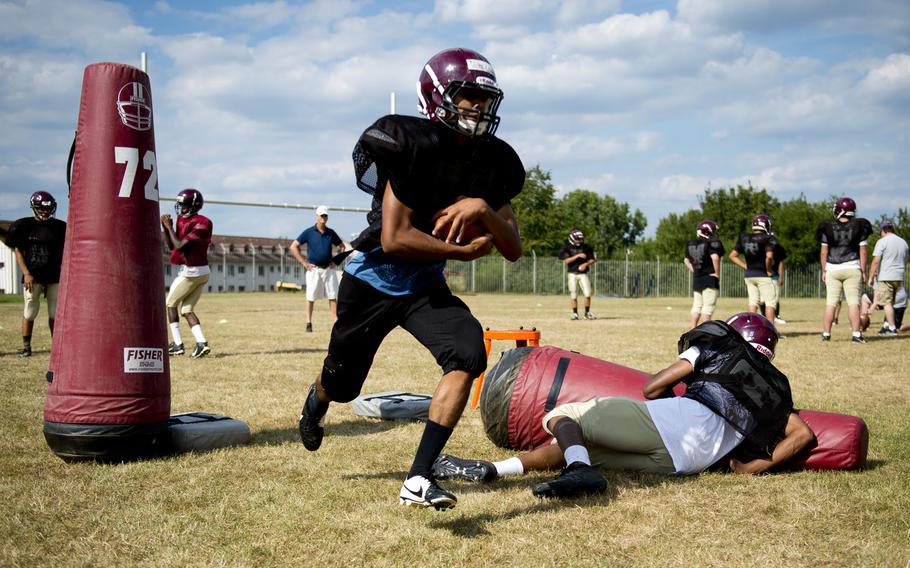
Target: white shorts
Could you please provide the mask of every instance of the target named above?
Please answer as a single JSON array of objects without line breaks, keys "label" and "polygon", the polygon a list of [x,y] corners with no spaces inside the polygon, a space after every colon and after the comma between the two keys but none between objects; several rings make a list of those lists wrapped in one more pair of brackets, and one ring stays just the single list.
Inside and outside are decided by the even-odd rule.
[{"label": "white shorts", "polygon": [[29,321],[34,321],[37,317],[39,311],[40,301],[40,297],[43,293],[47,299],[48,319],[55,319],[55,315],[59,285],[59,283],[45,284],[33,283],[31,293],[23,287],[24,309],[23,318]]},{"label": "white shorts", "polygon": [[324,268],[314,267],[310,270],[306,271],[306,299],[310,302],[322,299],[336,300],[338,292],[338,271],[336,267]]},{"label": "white shorts", "polygon": [[591,286],[589,277],[587,273],[568,273],[568,285],[570,297],[572,299],[577,299],[577,287],[580,286],[584,297],[589,298],[591,295]]}]

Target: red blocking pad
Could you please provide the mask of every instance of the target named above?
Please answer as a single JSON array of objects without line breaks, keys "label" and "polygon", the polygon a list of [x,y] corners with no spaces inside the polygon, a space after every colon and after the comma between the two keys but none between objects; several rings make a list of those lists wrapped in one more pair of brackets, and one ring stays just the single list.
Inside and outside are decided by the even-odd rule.
[{"label": "red blocking pad", "polygon": [[[487,435],[496,445],[517,450],[529,450],[551,442],[551,437],[543,430],[542,420],[546,413],[559,404],[584,401],[599,396],[622,396],[644,401],[641,389],[651,374],[552,346],[518,348],[505,352],[500,360],[486,375],[480,401],[481,416]],[[799,414],[816,434],[817,444],[786,464],[787,469],[829,470],[834,469],[859,469],[865,466],[868,443],[868,431],[863,420],[854,416],[810,410],[799,410]],[[680,384],[673,390],[676,395],[684,394],[685,386]]]},{"label": "red blocking pad", "polygon": [[135,67],[114,63],[96,63],[85,68],[75,143],[66,240],[45,403],[45,437],[52,450],[65,459],[123,459],[156,453],[166,443],[170,404],[170,381],[160,239],[159,205],[151,89],[148,75]]}]

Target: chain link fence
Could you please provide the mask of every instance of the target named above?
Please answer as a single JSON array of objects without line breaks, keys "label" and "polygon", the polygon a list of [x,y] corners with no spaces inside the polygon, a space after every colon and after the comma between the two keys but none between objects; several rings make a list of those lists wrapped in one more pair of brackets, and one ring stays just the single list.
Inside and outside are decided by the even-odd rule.
[{"label": "chain link fence", "polygon": [[[500,257],[488,256],[471,262],[448,261],[446,269],[449,286],[454,292],[534,294],[566,294],[566,270],[564,262],[554,257],[525,256],[513,263]],[[691,275],[682,262],[618,260],[602,260],[596,262],[589,271],[594,295],[621,297],[685,297],[691,294]],[[825,288],[821,280],[819,264],[803,267],[786,268],[781,297],[800,298],[824,298]],[[726,297],[747,297],[742,269],[729,262],[721,262],[720,295]]]}]

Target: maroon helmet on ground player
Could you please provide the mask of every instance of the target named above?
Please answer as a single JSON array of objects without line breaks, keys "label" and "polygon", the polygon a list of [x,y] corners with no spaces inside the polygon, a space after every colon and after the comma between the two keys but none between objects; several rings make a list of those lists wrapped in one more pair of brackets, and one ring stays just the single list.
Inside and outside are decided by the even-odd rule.
[{"label": "maroon helmet on ground player", "polygon": [[189,188],[179,192],[176,199],[175,210],[177,214],[185,217],[189,217],[193,215],[203,207],[204,201],[202,194],[197,189]]},{"label": "maroon helmet on ground player", "polygon": [[30,196],[29,203],[36,219],[43,221],[54,217],[57,207],[57,203],[54,197],[49,193],[45,191],[37,191]]},{"label": "maroon helmet on ground player", "polygon": [[836,218],[845,217],[854,217],[856,212],[856,203],[852,198],[846,197],[842,197],[836,201],[833,207],[833,213]]},{"label": "maroon helmet on ground player", "polygon": [[707,239],[714,235],[717,229],[717,224],[711,220],[706,219],[699,222],[697,226],[697,236],[703,238]]},{"label": "maroon helmet on ground player", "polygon": [[[478,52],[462,48],[452,48],[436,53],[424,66],[417,81],[418,111],[434,121],[440,121],[456,131],[469,136],[493,135],[501,119],[496,114],[503,95],[498,85],[493,67],[487,59]],[[472,100],[481,99],[485,102],[479,110],[461,108],[456,103],[456,98],[460,95]]]},{"label": "maroon helmet on ground player", "polygon": [[741,312],[729,318],[726,322],[732,327],[749,343],[758,351],[773,361],[777,343],[779,338],[779,334],[774,325],[766,318],[758,313],[748,312]]},{"label": "maroon helmet on ground player", "polygon": [[771,232],[771,220],[769,216],[765,214],[759,214],[754,216],[751,223],[752,230],[760,230],[768,234],[772,233]]}]

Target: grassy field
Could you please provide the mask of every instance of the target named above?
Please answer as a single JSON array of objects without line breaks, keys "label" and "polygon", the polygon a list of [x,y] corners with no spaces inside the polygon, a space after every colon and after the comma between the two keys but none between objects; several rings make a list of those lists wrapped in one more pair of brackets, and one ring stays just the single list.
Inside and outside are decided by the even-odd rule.
[{"label": "grassy field", "polygon": [[[910,337],[870,338],[868,345],[852,345],[846,325],[836,328],[831,343],[820,343],[821,300],[785,300],[783,334],[775,363],[789,376],[797,406],[860,415],[870,428],[869,468],[860,472],[808,472],[752,477],[712,474],[682,479],[608,472],[608,495],[585,500],[546,502],[532,497],[530,487],[547,476],[533,475],[484,486],[455,482],[445,485],[460,497],[457,508],[444,512],[399,507],[396,497],[422,429],[420,424],[372,421],[355,416],[349,405],[333,405],[327,418],[327,437],[318,453],[308,453],[299,442],[295,421],[306,389],[321,365],[330,332],[326,302],[319,304],[312,333],[303,333],[304,297],[290,294],[208,294],[198,308],[214,353],[201,361],[182,356],[172,361],[172,412],[202,410],[230,415],[246,421],[254,431],[252,443],[244,447],[120,465],[66,464],[51,453],[42,436],[42,413],[49,342],[45,325],[36,326],[33,358],[18,359],[20,304],[0,303],[0,388],[3,394],[0,446],[0,565],[28,566],[119,565],[188,566],[607,566],[908,566],[910,561]],[[544,342],[653,372],[673,361],[677,339],[688,323],[688,299],[595,299],[596,321],[569,321],[565,296],[465,296],[481,323],[494,329],[537,326]],[[440,374],[431,357],[407,333],[394,331],[380,351],[363,392],[401,389],[431,393]],[[499,459],[510,455],[486,439],[478,412],[467,410],[446,449],[458,455]],[[721,318],[741,309],[743,299],[722,299],[717,314]],[[505,345],[496,344],[491,362]]]}]

